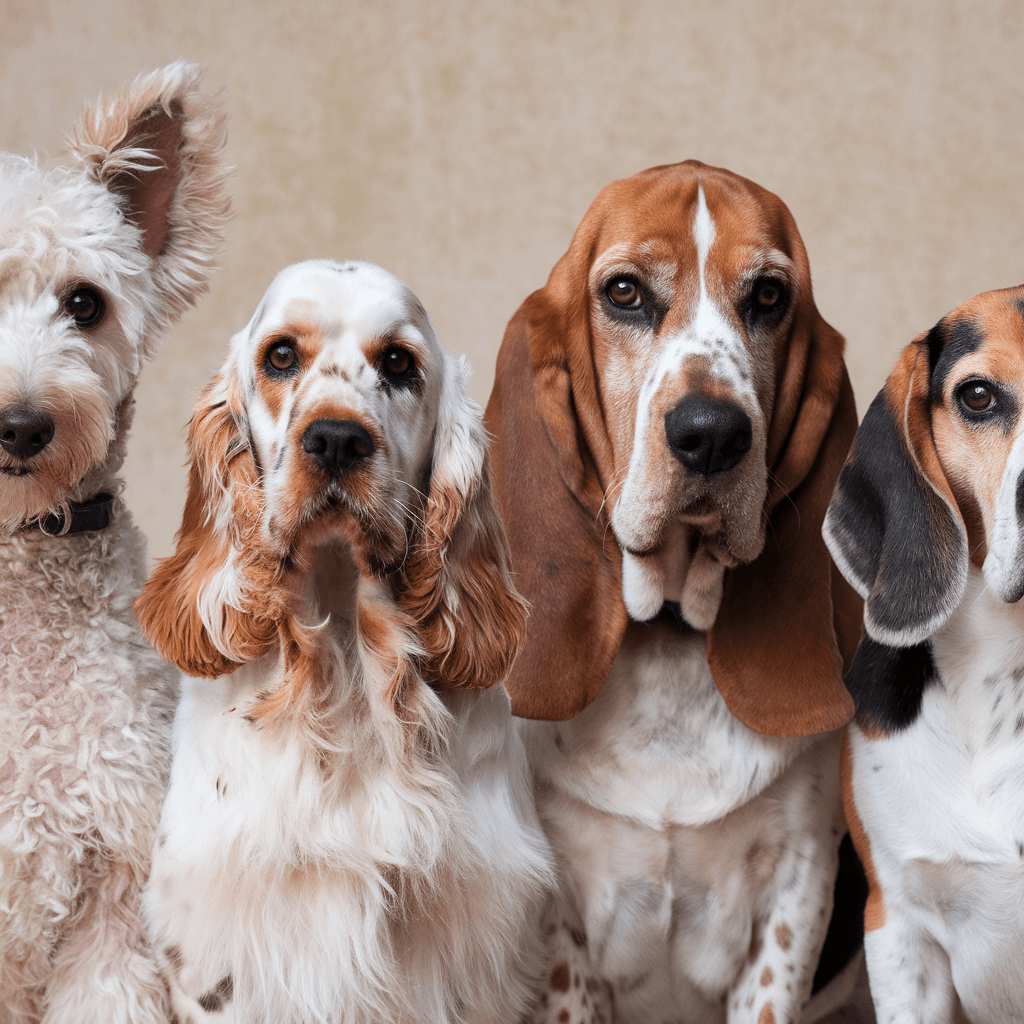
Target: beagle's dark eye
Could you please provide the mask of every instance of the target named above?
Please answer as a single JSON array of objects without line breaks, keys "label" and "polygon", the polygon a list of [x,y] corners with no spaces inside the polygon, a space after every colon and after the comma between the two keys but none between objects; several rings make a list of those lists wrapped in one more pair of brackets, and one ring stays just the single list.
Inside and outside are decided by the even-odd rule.
[{"label": "beagle's dark eye", "polygon": [[994,411],[996,404],[996,397],[992,390],[985,382],[976,380],[967,382],[958,389],[957,397],[962,407],[970,413],[981,413]]},{"label": "beagle's dark eye", "polygon": [[64,310],[71,316],[78,328],[86,329],[97,326],[103,318],[105,311],[103,300],[97,291],[89,287],[79,287],[68,294],[63,301]]},{"label": "beagle's dark eye", "polygon": [[625,276],[611,280],[606,288],[606,293],[611,302],[620,307],[633,309],[640,308],[643,303],[643,291],[635,281]]},{"label": "beagle's dark eye", "polygon": [[287,338],[279,340],[268,350],[265,361],[266,368],[273,373],[285,373],[296,368],[298,361],[298,356],[292,340]]}]

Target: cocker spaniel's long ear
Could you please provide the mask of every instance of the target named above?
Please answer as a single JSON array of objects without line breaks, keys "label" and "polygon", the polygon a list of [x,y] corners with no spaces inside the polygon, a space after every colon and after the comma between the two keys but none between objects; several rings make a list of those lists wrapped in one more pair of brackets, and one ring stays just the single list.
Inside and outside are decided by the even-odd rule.
[{"label": "cocker spaniel's long ear", "polygon": [[767,448],[771,487],[766,505],[768,519],[765,549],[755,561],[726,570],[722,603],[708,637],[708,658],[716,684],[732,713],[754,731],[771,736],[798,736],[824,732],[843,726],[854,714],[853,700],[843,683],[843,672],[852,659],[859,636],[859,598],[834,571],[820,531],[831,492],[857,427],[853,394],[843,360],[843,338],[818,314],[808,289],[796,313],[778,380]]},{"label": "cocker spaniel's long ear", "polygon": [[582,711],[602,689],[628,625],[621,584],[621,556],[605,510],[602,474],[610,474],[611,453],[599,407],[589,353],[586,279],[581,257],[572,248],[556,267],[546,288],[529,296],[508,324],[498,358],[496,378],[484,421],[493,436],[496,485],[509,537],[516,584],[532,605],[526,643],[506,683],[516,716],[546,720],[567,720]]},{"label": "cocker spaniel's long ear", "polygon": [[259,531],[263,503],[256,467],[243,427],[244,419],[233,376],[218,375],[202,394],[191,423],[187,442],[190,461],[188,493],[174,555],[160,561],[134,605],[142,629],[161,655],[192,677],[218,678],[261,656],[278,645],[280,565],[261,545]]},{"label": "cocker spaniel's long ear", "polygon": [[414,618],[425,653],[424,674],[428,682],[441,689],[485,689],[503,681],[525,635],[526,606],[512,582],[505,531],[491,488],[487,442],[479,407],[466,393],[465,380],[468,369],[463,361],[447,356],[434,436],[429,487],[419,523],[404,564],[400,606]]},{"label": "cocker spaniel's long ear", "polygon": [[904,349],[899,362],[867,412],[837,484],[824,525],[824,536],[840,570],[865,600],[864,623],[868,636],[879,644],[907,649],[923,642],[945,623],[962,599],[968,575],[968,541],[964,520],[938,458],[931,427],[929,343],[935,344],[941,326],[919,337]]},{"label": "cocker spaniel's long ear", "polygon": [[117,197],[124,218],[140,230],[142,251],[152,260],[150,271],[155,301],[151,309],[159,327],[165,327],[202,293],[222,243],[230,205],[224,186],[227,170],[219,160],[226,137],[226,112],[219,102],[200,91],[204,70],[199,64],[180,61],[137,79],[119,95],[86,110],[75,128],[70,155],[96,180]]}]

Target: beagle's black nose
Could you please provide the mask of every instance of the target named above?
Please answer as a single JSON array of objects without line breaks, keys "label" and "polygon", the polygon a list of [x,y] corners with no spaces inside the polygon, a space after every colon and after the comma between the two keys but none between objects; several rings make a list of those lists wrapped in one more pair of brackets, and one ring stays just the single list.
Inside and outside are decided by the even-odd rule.
[{"label": "beagle's black nose", "polygon": [[0,447],[22,460],[28,460],[44,449],[54,437],[54,424],[51,418],[30,407],[8,407],[0,413]]},{"label": "beagle's black nose", "polygon": [[749,416],[738,405],[699,394],[685,396],[665,417],[667,443],[673,455],[688,469],[704,477],[710,477],[727,472],[739,464],[750,449],[752,442],[752,426]]},{"label": "beagle's black nose", "polygon": [[302,437],[303,450],[313,456],[317,463],[333,477],[340,477],[354,466],[370,457],[374,450],[374,443],[371,436],[363,426],[352,420],[318,419],[308,426]]}]

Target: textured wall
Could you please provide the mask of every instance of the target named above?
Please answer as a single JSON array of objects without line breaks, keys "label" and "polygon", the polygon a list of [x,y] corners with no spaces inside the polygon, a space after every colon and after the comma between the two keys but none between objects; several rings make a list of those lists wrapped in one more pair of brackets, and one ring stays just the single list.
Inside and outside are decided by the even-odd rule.
[{"label": "textured wall", "polygon": [[1024,22],[1019,4],[997,0],[892,2],[832,0],[393,0],[254,3],[200,0],[5,0],[0,40],[0,149],[56,153],[84,100],[180,56],[208,63],[210,87],[227,86],[235,220],[212,294],[177,327],[143,378],[129,466],[129,498],[157,556],[168,553],[184,496],[183,431],[196,392],[209,377],[231,332],[243,326],[275,270],[292,261],[318,256],[371,258],[404,278],[423,300],[445,345],[468,355],[477,370],[472,390],[485,401],[504,324],[526,293],[542,284],[593,196],[606,182],[652,165],[693,157],[737,171],[779,194],[791,207],[809,250],[819,308],[848,339],[848,358],[862,411],[906,341],[975,292],[1024,280],[1024,123]]}]

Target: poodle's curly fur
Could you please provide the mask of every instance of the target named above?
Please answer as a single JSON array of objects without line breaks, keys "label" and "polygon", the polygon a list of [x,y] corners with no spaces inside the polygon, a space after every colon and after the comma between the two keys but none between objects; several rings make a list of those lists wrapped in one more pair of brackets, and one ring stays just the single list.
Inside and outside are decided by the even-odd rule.
[{"label": "poodle's curly fur", "polygon": [[[143,938],[138,906],[170,767],[170,732],[178,675],[145,643],[131,609],[145,575],[145,540],[123,503],[120,476],[138,374],[163,330],[202,292],[221,244],[227,211],[220,154],[224,138],[224,113],[200,91],[201,68],[180,62],[135,81],[124,94],[85,112],[66,159],[47,167],[22,157],[0,154],[0,561],[0,933],[0,1023],[5,1024],[154,1024],[168,1019],[166,988]],[[26,408],[52,423],[52,438],[34,453],[9,442],[7,415]],[[71,531],[72,504],[100,494],[112,495],[109,527]],[[96,324],[76,322],[70,296],[83,287],[99,298],[102,314]],[[61,536],[36,528],[48,514],[65,520]]]}]

